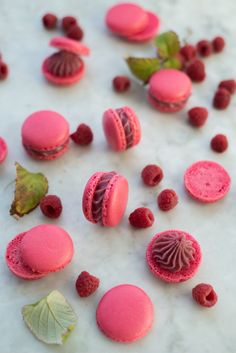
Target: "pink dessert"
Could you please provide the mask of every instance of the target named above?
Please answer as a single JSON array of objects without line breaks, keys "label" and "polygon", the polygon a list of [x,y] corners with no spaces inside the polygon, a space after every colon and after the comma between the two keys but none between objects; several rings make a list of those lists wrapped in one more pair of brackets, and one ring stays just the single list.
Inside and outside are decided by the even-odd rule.
[{"label": "pink dessert", "polygon": [[11,272],[23,279],[30,280],[39,279],[45,276],[51,272],[55,272],[60,270],[66,266],[71,260],[73,256],[73,243],[71,238],[65,230],[55,225],[49,224],[44,224],[34,227],[26,232],[20,234],[11,240],[7,247],[5,256],[7,264]]},{"label": "pink dessert", "polygon": [[200,245],[194,237],[184,231],[176,230],[168,230],[161,233],[156,234],[148,245],[146,253],[146,257],[149,268],[154,275],[167,282],[176,282],[176,283],[185,281],[193,277],[197,271],[201,261],[201,252]]},{"label": "pink dessert", "polygon": [[81,55],[89,55],[90,51],[88,47],[81,43],[81,42],[63,37],[55,37],[50,41],[50,45],[60,50],[53,54],[44,60],[42,67],[43,73],[47,80],[57,85],[68,85],[73,84],[79,81],[82,77],[84,75],[85,67],[83,60],[81,59]]},{"label": "pink dessert", "polygon": [[43,160],[50,160],[55,159],[59,157],[67,151],[69,146],[69,125],[63,116],[55,112],[51,111],[37,111],[28,117],[23,124],[22,129],[22,143],[25,149],[30,156],[36,159]]},{"label": "pink dessert", "polygon": [[109,109],[104,112],[103,117],[103,127],[106,139],[108,143],[113,150],[119,151],[123,151],[138,144],[141,138],[141,129],[139,121],[134,111],[126,106],[121,108],[115,109]]},{"label": "pink dessert", "polygon": [[148,98],[151,104],[157,109],[162,112],[175,112],[179,111],[184,108],[191,93],[192,87],[191,81],[185,73],[178,70],[172,69],[162,69],[151,76],[149,83],[148,94]]},{"label": "pink dessert", "polygon": [[195,199],[204,203],[212,203],[224,198],[230,189],[231,179],[227,171],[219,164],[215,162],[211,161],[199,161],[190,166],[186,171],[184,176],[184,180],[185,186],[190,195]]},{"label": "pink dessert", "polygon": [[156,36],[160,26],[160,20],[154,13],[147,11],[148,19],[148,23],[146,27],[140,32],[133,35],[127,38],[129,41],[138,42],[143,42],[148,41],[155,37]]},{"label": "pink dessert", "polygon": [[8,153],[8,149],[7,145],[5,141],[1,136],[0,139],[0,164],[3,163],[6,158]]},{"label": "pink dessert", "polygon": [[128,197],[128,183],[126,179],[121,175],[115,172],[95,172],[90,178],[86,185],[83,195],[82,205],[84,214],[87,219],[88,220],[93,223],[97,223],[104,226],[110,227],[115,226],[120,223],[126,208]]},{"label": "pink dessert", "polygon": [[128,284],[124,284],[112,288],[103,296],[98,305],[96,313],[97,324],[100,329],[106,336],[115,341],[127,343],[138,340],[145,336],[152,327],[154,314],[153,305],[147,294],[140,288],[136,286]]}]

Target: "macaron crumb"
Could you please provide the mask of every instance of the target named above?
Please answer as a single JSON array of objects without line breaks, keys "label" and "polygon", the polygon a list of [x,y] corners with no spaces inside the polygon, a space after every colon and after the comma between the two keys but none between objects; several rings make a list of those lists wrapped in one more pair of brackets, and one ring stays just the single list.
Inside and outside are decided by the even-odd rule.
[{"label": "macaron crumb", "polygon": [[221,134],[217,134],[211,139],[211,143],[210,143],[212,150],[219,153],[223,153],[228,147],[228,140],[226,136],[227,135]]},{"label": "macaron crumb", "polygon": [[115,91],[120,93],[128,91],[131,85],[130,79],[128,77],[124,76],[118,76],[114,77],[112,82],[113,86],[113,87]]},{"label": "macaron crumb", "polygon": [[153,187],[159,184],[163,178],[163,173],[162,169],[158,166],[153,164],[151,164],[144,167],[141,173],[141,177],[145,185]]},{"label": "macaron crumb", "polygon": [[56,219],[54,218],[58,218],[61,214],[63,208],[62,205],[61,201],[59,197],[55,195],[47,195],[41,200],[40,204],[40,208],[42,212],[46,217]]},{"label": "macaron crumb", "polygon": [[192,289],[192,296],[195,301],[200,305],[204,307],[211,307],[215,305],[218,299],[217,295],[214,289],[210,284],[200,283]]},{"label": "macaron crumb", "polygon": [[155,219],[153,214],[151,210],[149,208],[141,207],[136,209],[130,214],[129,219],[130,225],[136,228],[144,228],[151,227],[153,224]]},{"label": "macaron crumb", "polygon": [[158,196],[157,201],[159,208],[163,211],[168,211],[174,208],[178,203],[178,197],[176,193],[173,189],[164,189]]},{"label": "macaron crumb", "polygon": [[77,127],[77,128],[75,132],[70,135],[71,139],[77,144],[83,146],[85,146],[91,144],[93,140],[93,133],[90,127],[87,125],[83,123]]}]

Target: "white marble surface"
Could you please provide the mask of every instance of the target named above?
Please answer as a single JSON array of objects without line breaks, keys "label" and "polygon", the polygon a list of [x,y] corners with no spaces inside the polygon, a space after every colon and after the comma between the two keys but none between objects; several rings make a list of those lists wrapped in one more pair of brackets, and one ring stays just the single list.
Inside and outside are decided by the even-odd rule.
[{"label": "white marble surface", "polygon": [[[0,48],[11,70],[8,81],[0,83],[0,135],[6,138],[9,145],[9,157],[0,168],[0,294],[1,330],[0,353],[45,353],[49,352],[78,353],[139,352],[184,353],[232,353],[236,351],[235,321],[236,311],[235,258],[236,238],[235,234],[236,166],[235,162],[236,96],[227,111],[219,112],[211,109],[211,99],[217,83],[222,79],[235,76],[235,22],[236,2],[232,0],[219,1],[207,0],[141,0],[137,2],[158,13],[162,20],[161,31],[172,29],[193,43],[202,38],[223,34],[228,42],[223,54],[206,59],[207,79],[203,84],[194,85],[193,94],[184,112],[172,115],[164,115],[152,109],[146,101],[145,90],[135,81],[129,93],[122,95],[115,94],[111,89],[111,80],[115,74],[129,74],[123,59],[126,55],[141,54],[146,55],[154,53],[153,46],[129,44],[109,35],[105,29],[103,20],[106,9],[116,1],[104,0],[31,1],[21,0],[0,0]],[[64,208],[63,216],[55,223],[63,227],[72,235],[75,246],[74,260],[65,270],[34,282],[25,282],[13,276],[6,267],[4,256],[6,245],[13,236],[37,224],[47,222],[38,209],[17,222],[8,212],[13,195],[14,161],[18,161],[32,171],[41,171],[49,178],[50,193],[55,193],[62,197]],[[85,41],[91,48],[92,56],[86,60],[87,74],[81,83],[71,88],[59,88],[47,85],[40,72],[41,61],[52,52],[47,43],[53,34],[43,29],[40,21],[41,15],[52,10],[59,16],[73,14],[79,18],[86,34]],[[107,339],[97,328],[95,320],[96,306],[103,293],[111,287],[122,283],[131,283],[141,286],[150,296],[155,306],[155,321],[152,331],[141,341],[128,345],[118,344]],[[95,139],[91,148],[82,149],[71,145],[70,151],[60,159],[51,163],[33,161],[25,155],[20,138],[20,129],[23,121],[32,111],[49,108],[62,113],[69,121],[73,131],[79,122],[87,122],[94,129]],[[154,278],[147,268],[145,261],[145,247],[155,233],[170,228],[180,228],[193,234],[201,243],[203,254],[203,261],[198,273],[194,278],[180,285],[168,285]],[[126,214],[120,226],[114,229],[105,229],[92,225],[84,219],[81,209],[81,200],[83,188],[88,178],[95,170],[115,170],[126,175],[130,184],[130,195]],[[72,304],[79,317],[77,328],[63,347],[47,346],[35,339],[24,325],[21,316],[21,309],[24,304],[34,302],[54,289],[59,289]],[[201,159],[210,159],[222,163],[232,176],[232,188],[227,197],[219,203],[205,206],[191,200],[183,189],[183,173],[191,163]],[[102,132],[101,117],[104,110],[109,107],[118,107],[124,104],[129,105],[135,109],[141,121],[143,137],[139,146],[122,154],[117,154],[108,150]],[[209,310],[197,306],[191,299],[191,288],[201,281],[213,284],[219,296],[218,304]],[[95,295],[83,300],[78,297],[74,289],[75,278],[82,269],[90,271],[101,279],[101,286]],[[151,229],[135,231],[129,227],[127,220],[130,211],[142,205],[151,207],[157,220]],[[142,168],[149,163],[157,163],[163,167],[166,176],[160,186],[149,190],[142,185],[139,175]],[[176,209],[168,213],[161,213],[156,207],[156,197],[159,191],[166,187],[174,188],[178,192],[180,201]],[[186,110],[196,104],[206,106],[210,112],[209,120],[202,130],[195,131],[186,122]],[[227,133],[230,143],[228,151],[222,155],[214,154],[209,147],[209,140],[217,132]]]}]

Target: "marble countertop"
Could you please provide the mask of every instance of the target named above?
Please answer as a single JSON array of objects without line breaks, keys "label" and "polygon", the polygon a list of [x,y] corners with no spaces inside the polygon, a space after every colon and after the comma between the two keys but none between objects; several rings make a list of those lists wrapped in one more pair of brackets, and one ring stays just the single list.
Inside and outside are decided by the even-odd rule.
[{"label": "marble countertop", "polygon": [[[134,80],[130,92],[118,95],[111,88],[111,79],[118,74],[130,74],[123,59],[128,55],[151,55],[155,52],[151,44],[141,45],[131,44],[118,39],[106,32],[103,19],[107,8],[116,1],[110,0],[25,1],[0,0],[0,49],[10,68],[10,75],[7,81],[0,83],[0,104],[1,108],[0,133],[7,141],[9,146],[9,157],[0,168],[0,287],[1,329],[0,352],[5,353],[40,353],[57,352],[64,353],[153,352],[170,353],[232,353],[236,351],[235,321],[236,311],[235,257],[236,241],[235,231],[236,169],[235,157],[236,145],[236,96],[228,109],[222,112],[211,109],[212,94],[220,80],[236,76],[235,65],[236,50],[235,43],[235,24],[236,2],[232,0],[219,1],[207,0],[141,0],[136,2],[157,13],[161,18],[161,31],[173,29],[183,38],[193,43],[202,38],[212,38],[219,33],[226,38],[227,46],[223,54],[212,56],[206,60],[207,78],[203,84],[194,84],[192,96],[185,110],[175,115],[166,115],[154,110],[146,101],[146,93],[142,86]],[[47,222],[38,209],[18,221],[8,215],[13,196],[15,171],[14,160],[32,171],[41,171],[48,177],[50,187],[49,192],[57,194],[61,197],[64,207],[63,215],[55,223],[65,228],[74,237],[75,255],[71,264],[64,270],[40,280],[28,282],[16,278],[9,272],[4,259],[6,245],[13,236],[38,224]],[[142,287],[150,296],[155,306],[155,323],[150,333],[143,339],[133,344],[118,344],[104,337],[96,326],[95,312],[98,301],[106,290],[121,283],[131,283]],[[58,88],[45,83],[40,70],[41,62],[51,51],[47,44],[53,33],[42,29],[40,16],[49,11],[55,12],[59,17],[70,14],[78,17],[85,32],[85,43],[91,47],[92,55],[86,60],[87,74],[79,84],[68,88]],[[22,122],[30,113],[42,109],[52,109],[62,114],[69,120],[72,131],[81,122],[86,122],[92,127],[95,137],[93,145],[88,148],[81,148],[71,145],[70,151],[58,160],[49,163],[34,161],[27,157],[21,145],[20,132]],[[154,278],[145,264],[145,250],[148,242],[156,233],[171,228],[182,229],[194,235],[200,243],[203,251],[203,260],[197,275],[187,282],[176,285],[168,285]],[[105,229],[91,224],[84,219],[81,209],[81,201],[84,185],[91,174],[98,170],[117,170],[128,178],[130,189],[128,207],[122,223],[116,229]],[[54,289],[60,290],[72,305],[79,317],[78,326],[63,347],[47,346],[36,340],[23,323],[20,310],[24,304],[34,302]],[[201,159],[209,159],[221,163],[229,172],[232,177],[232,188],[226,199],[211,205],[202,205],[192,200],[186,193],[183,186],[183,173],[190,164]],[[118,107],[128,104],[135,109],[141,121],[143,136],[141,143],[136,147],[122,154],[112,152],[108,149],[103,134],[101,120],[103,111],[109,107]],[[191,289],[200,282],[212,283],[220,299],[214,308],[207,310],[196,305],[191,298]],[[74,288],[75,279],[81,270],[87,270],[101,279],[101,284],[95,295],[83,300],[78,297]],[[128,224],[128,213],[143,205],[151,208],[156,218],[155,224],[147,230],[133,230]],[[166,176],[159,187],[148,189],[143,186],[140,179],[140,171],[147,163],[156,163],[163,167]],[[202,105],[209,108],[209,118],[205,128],[196,131],[186,123],[186,110],[195,105]],[[156,196],[163,188],[173,188],[177,191],[180,201],[177,207],[168,214],[157,210]],[[226,133],[231,145],[226,153],[219,155],[209,149],[209,140],[217,133]]]}]

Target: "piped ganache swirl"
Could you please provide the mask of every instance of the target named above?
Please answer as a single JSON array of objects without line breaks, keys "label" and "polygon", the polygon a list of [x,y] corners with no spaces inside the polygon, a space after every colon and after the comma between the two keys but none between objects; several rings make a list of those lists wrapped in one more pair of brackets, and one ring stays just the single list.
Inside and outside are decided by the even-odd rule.
[{"label": "piped ganache swirl", "polygon": [[92,212],[93,218],[95,223],[102,223],[102,208],[105,192],[109,183],[112,178],[116,173],[114,172],[108,172],[110,173],[106,173],[102,176],[97,185],[93,196],[92,205]]},{"label": "piped ganache swirl", "polygon": [[117,112],[123,127],[125,135],[126,141],[126,149],[131,148],[133,144],[133,132],[128,115],[127,114],[124,109],[120,108],[115,110]]},{"label": "piped ganache swirl", "polygon": [[54,76],[63,78],[72,76],[78,72],[82,64],[80,57],[77,54],[63,50],[51,55],[48,59],[47,62],[47,68],[48,72]]},{"label": "piped ganache swirl", "polygon": [[173,232],[166,234],[164,234],[157,238],[153,245],[152,250],[152,258],[154,262],[162,268],[169,271],[173,272],[177,272],[183,269],[188,269],[191,265],[194,259],[195,249],[191,240],[188,240],[184,234],[180,234]]}]

